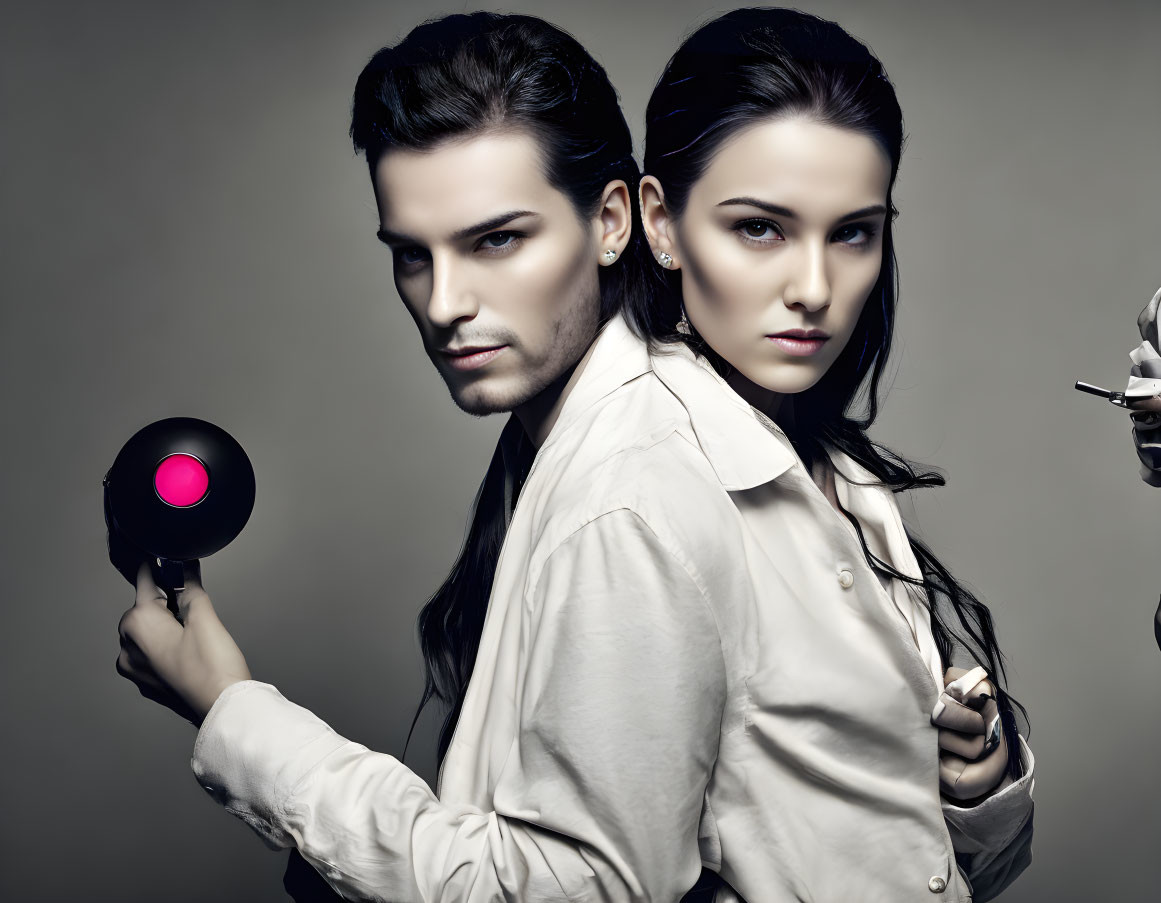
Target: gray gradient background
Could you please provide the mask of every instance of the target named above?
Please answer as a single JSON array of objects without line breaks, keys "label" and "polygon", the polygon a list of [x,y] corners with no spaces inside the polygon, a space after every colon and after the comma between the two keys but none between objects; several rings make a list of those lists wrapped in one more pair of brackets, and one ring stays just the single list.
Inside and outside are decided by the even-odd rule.
[{"label": "gray gradient background", "polygon": [[[502,421],[470,419],[453,408],[393,290],[364,168],[346,141],[349,94],[366,57],[416,23],[421,14],[400,3],[6,5],[0,42],[3,92],[3,515],[0,818],[0,899],[28,901],[280,900],[283,861],[207,798],[188,770],[194,731],[115,675],[116,624],[132,593],[105,561],[99,480],[123,441],[146,422],[175,414],[203,417],[227,427],[246,447],[258,472],[258,506],[239,541],[205,563],[206,584],[255,673],[367,746],[399,755],[421,683],[414,617],[459,547],[466,510]],[[1161,879],[1160,660],[1150,624],[1161,581],[1156,555],[1161,494],[1139,482],[1125,414],[1071,389],[1076,378],[1123,387],[1137,313],[1161,282],[1157,228],[1161,183],[1161,7],[1152,2],[1070,3],[814,2],[806,8],[841,22],[879,53],[897,85],[910,135],[897,192],[902,290],[894,385],[875,436],[908,455],[947,469],[950,484],[917,500],[917,525],[946,562],[992,605],[1012,667],[1011,688],[1030,708],[1038,763],[1035,862],[1006,901],[1156,900]],[[608,67],[639,138],[645,99],[666,58],[689,28],[720,8],[700,4],[530,2],[522,7],[572,30]],[[434,720],[424,720],[408,760],[430,780]]]}]

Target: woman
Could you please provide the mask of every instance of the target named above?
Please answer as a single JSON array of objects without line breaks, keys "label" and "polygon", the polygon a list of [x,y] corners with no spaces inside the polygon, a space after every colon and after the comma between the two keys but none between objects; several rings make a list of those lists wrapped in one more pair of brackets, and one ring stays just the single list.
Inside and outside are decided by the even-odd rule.
[{"label": "woman", "polygon": [[[654,368],[689,408],[699,388],[664,358],[698,354],[720,393],[737,393],[794,456],[778,480],[733,496],[757,551],[748,562],[762,601],[750,614],[759,640],[743,653],[748,710],[746,731],[725,734],[707,798],[719,816],[710,847],[720,850],[719,870],[744,898],[848,899],[969,898],[955,861],[969,874],[977,902],[995,895],[1026,866],[1031,830],[1031,759],[1018,736],[989,612],[902,525],[892,493],[943,483],[872,443],[866,433],[877,412],[877,388],[891,345],[895,296],[891,195],[903,141],[901,110],[879,60],[835,24],[789,9],[742,9],[723,16],[693,33],[672,58],[649,100],[640,210],[669,295],[661,305],[629,304],[634,321],[660,351]],[[727,443],[743,443],[748,427],[743,416],[718,422]],[[967,673],[949,667],[955,647],[985,667]],[[861,420],[848,412],[864,382],[868,409]],[[954,848],[955,860],[939,864],[940,848]]]}]

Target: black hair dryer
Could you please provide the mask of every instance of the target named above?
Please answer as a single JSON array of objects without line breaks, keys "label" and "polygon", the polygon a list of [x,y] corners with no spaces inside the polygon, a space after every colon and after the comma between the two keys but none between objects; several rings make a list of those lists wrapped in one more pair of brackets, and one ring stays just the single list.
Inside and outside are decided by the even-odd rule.
[{"label": "black hair dryer", "polygon": [[149,561],[159,587],[165,590],[172,609],[176,593],[184,584],[183,563],[211,555],[234,540],[250,518],[255,498],[255,479],[252,465],[239,443],[222,428],[199,419],[178,417],[161,420],[144,427],[125,443],[104,479],[104,510],[111,564],[134,586],[141,561]]}]

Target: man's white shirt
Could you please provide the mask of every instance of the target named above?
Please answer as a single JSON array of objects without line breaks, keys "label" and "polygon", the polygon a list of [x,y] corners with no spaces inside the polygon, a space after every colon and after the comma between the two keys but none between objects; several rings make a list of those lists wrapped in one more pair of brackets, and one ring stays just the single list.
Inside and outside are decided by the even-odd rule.
[{"label": "man's white shirt", "polygon": [[[275,847],[296,846],[332,886],[349,898],[396,901],[677,901],[707,865],[729,882],[718,901],[903,901],[972,899],[955,854],[981,897],[992,896],[1028,864],[1033,758],[1023,743],[1024,777],[975,808],[952,807],[939,795],[937,729],[929,722],[943,679],[922,594],[898,579],[882,581],[866,562],[855,532],[818,490],[785,437],[685,348],[653,355],[619,317],[608,322],[523,484],[502,549],[471,682],[435,793],[399,760],[349,741],[267,684],[247,680],[225,690],[202,724],[191,763],[203,787]],[[902,573],[920,576],[892,494],[847,456],[835,452],[836,494],[858,521],[870,551]],[[512,420],[500,442],[514,442],[520,425]]]}]

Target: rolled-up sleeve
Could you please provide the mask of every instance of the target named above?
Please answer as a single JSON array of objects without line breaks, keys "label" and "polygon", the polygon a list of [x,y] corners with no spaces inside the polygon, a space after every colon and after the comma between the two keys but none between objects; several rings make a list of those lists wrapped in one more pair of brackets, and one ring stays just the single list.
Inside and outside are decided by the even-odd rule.
[{"label": "rolled-up sleeve", "polygon": [[519,673],[519,728],[496,772],[490,812],[441,800],[400,761],[342,738],[314,715],[286,700],[270,685],[247,680],[225,691],[201,726],[192,768],[205,789],[274,847],[295,845],[333,887],[349,898],[395,901],[605,901],[678,899],[700,874],[698,827],[706,787],[715,759],[725,695],[725,672],[716,625],[701,589],[649,527],[630,510],[617,510],[590,521],[559,544],[546,559],[521,605],[527,645]]},{"label": "rolled-up sleeve", "polygon": [[960,807],[944,800],[943,811],[958,861],[966,873],[973,889],[973,901],[980,903],[994,898],[1016,879],[1030,864],[1033,822],[1034,757],[1026,742],[1020,737],[1023,776],[975,807]]}]

